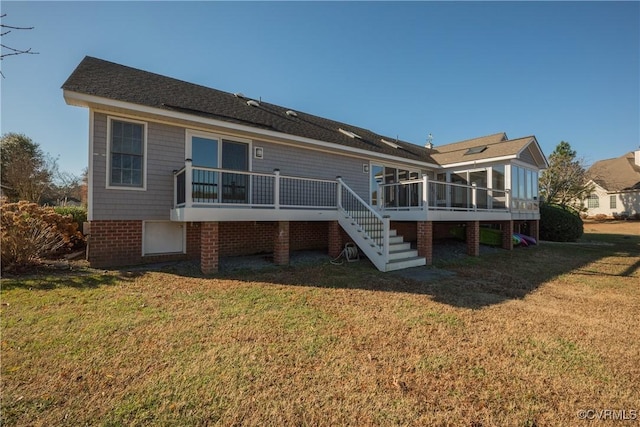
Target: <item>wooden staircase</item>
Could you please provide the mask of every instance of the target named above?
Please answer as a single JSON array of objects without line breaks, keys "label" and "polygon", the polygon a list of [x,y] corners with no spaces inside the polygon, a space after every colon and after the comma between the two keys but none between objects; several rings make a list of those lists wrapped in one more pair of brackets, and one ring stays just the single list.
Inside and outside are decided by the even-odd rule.
[{"label": "wooden staircase", "polygon": [[354,192],[339,179],[341,185],[338,205],[340,225],[360,249],[379,270],[385,272],[426,265],[426,258],[418,256],[417,250],[411,249],[410,243],[404,242],[404,238],[397,234],[397,230],[390,230],[390,222],[388,217],[383,217],[365,202]]}]

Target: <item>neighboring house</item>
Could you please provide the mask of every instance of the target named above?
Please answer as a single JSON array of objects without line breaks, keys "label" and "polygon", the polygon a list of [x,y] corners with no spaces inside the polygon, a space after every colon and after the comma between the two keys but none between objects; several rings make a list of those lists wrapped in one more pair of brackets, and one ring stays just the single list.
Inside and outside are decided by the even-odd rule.
[{"label": "neighboring house", "polygon": [[605,215],[609,217],[629,217],[640,214],[640,149],[617,158],[602,160],[595,163],[588,169],[587,174],[591,179],[590,183],[594,185],[594,190],[584,202],[588,216]]},{"label": "neighboring house", "polygon": [[88,259],[93,266],[113,266],[182,259],[199,259],[203,273],[217,272],[219,257],[272,252],[275,264],[287,264],[291,250],[325,249],[332,258],[339,255],[345,243],[353,240],[378,269],[385,271],[432,263],[435,238],[446,236],[452,226],[465,225],[468,254],[478,255],[480,226],[503,229],[502,247],[512,249],[512,233],[517,229],[538,237],[538,172],[548,164],[534,136],[510,140],[502,133],[433,148],[418,146],[357,127],[234,94],[228,93],[86,56],[62,87],[67,104],[89,108],[88,220],[90,224]]}]

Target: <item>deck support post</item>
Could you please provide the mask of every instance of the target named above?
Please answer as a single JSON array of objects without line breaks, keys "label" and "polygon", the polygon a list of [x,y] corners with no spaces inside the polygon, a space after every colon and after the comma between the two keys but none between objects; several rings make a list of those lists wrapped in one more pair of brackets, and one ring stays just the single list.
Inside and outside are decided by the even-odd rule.
[{"label": "deck support post", "polygon": [[513,237],[514,229],[513,220],[510,220],[501,222],[502,236],[502,248],[508,250],[513,250],[513,240],[512,235]]},{"label": "deck support post", "polygon": [[275,265],[288,265],[290,256],[289,237],[290,224],[289,221],[278,221],[276,224],[274,238],[274,255],[273,257]]},{"label": "deck support post", "polygon": [[417,221],[417,242],[418,256],[426,258],[426,265],[432,265],[433,261],[433,221]]},{"label": "deck support post", "polygon": [[333,259],[337,258],[341,254],[343,245],[342,242],[341,227],[338,221],[330,221],[328,225],[328,255]]},{"label": "deck support post", "polygon": [[467,254],[471,256],[479,256],[480,252],[479,250],[480,238],[479,221],[468,221],[466,224],[466,232],[467,250]]},{"label": "deck support post", "polygon": [[218,272],[219,262],[219,222],[202,222],[200,229],[200,267],[203,274],[212,274]]},{"label": "deck support post", "polygon": [[529,230],[530,236],[534,238],[537,242],[539,239],[539,220],[533,220],[529,221]]}]

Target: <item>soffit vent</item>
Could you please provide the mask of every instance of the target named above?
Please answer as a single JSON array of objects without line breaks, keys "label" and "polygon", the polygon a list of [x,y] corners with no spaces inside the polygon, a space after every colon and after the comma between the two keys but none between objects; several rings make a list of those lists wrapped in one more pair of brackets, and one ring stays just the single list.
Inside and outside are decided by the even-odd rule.
[{"label": "soffit vent", "polygon": [[258,101],[253,100],[249,100],[245,103],[247,103],[247,105],[254,107],[259,107],[260,105]]},{"label": "soffit vent", "polygon": [[363,139],[362,138],[362,137],[358,135],[353,132],[339,128],[338,131],[343,134],[351,138]]},{"label": "soffit vent", "polygon": [[298,117],[298,115],[295,111],[291,110],[288,110],[284,113],[288,116],[291,117]]}]

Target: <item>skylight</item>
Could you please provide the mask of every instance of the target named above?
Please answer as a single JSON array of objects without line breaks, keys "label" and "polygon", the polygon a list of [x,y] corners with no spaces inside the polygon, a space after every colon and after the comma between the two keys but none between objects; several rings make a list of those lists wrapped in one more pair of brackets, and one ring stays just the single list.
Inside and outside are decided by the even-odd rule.
[{"label": "skylight", "polygon": [[485,145],[483,146],[481,146],[469,148],[465,154],[466,155],[477,154],[481,153],[487,149],[487,146]]},{"label": "skylight", "polygon": [[401,148],[399,145],[393,142],[383,139],[381,139],[381,142],[396,149]]},{"label": "skylight", "polygon": [[338,131],[345,135],[351,137],[349,138],[353,138],[362,139],[362,137],[358,135],[353,132],[339,128]]}]

